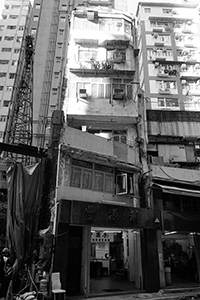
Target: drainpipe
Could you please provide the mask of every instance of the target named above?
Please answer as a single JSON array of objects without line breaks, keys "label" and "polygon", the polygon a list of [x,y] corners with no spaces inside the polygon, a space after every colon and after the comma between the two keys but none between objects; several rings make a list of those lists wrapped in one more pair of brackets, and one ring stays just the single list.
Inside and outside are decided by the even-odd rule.
[{"label": "drainpipe", "polygon": [[[57,225],[57,220],[58,204],[57,195],[58,191],[58,187],[59,169],[60,156],[61,150],[61,143],[58,144],[57,162],[56,179],[55,191],[54,202],[54,207],[53,207],[51,212],[51,216],[52,232],[54,237],[53,242],[53,249],[55,249],[55,244],[56,238],[55,240]],[[51,264],[50,271],[50,275],[53,271],[53,269],[54,261],[55,251],[52,251]]]},{"label": "drainpipe", "polygon": [[59,170],[60,159],[61,147],[61,143],[59,143],[58,148],[57,163],[56,180],[55,192],[54,203],[54,210],[52,218],[53,226],[53,233],[55,237],[57,225],[57,220],[58,204],[57,196],[58,192],[58,186]]}]

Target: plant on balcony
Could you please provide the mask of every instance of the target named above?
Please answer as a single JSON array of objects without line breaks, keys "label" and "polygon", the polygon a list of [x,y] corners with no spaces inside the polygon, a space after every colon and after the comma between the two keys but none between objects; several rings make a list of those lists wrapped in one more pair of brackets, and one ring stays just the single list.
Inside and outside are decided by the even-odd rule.
[{"label": "plant on balcony", "polygon": [[110,70],[108,69],[113,69],[113,62],[108,60],[107,60],[103,62],[102,63],[102,68],[105,69]]},{"label": "plant on balcony", "polygon": [[91,68],[94,69],[100,69],[101,65],[100,65],[99,61],[98,61],[93,58],[90,59],[91,64]]}]

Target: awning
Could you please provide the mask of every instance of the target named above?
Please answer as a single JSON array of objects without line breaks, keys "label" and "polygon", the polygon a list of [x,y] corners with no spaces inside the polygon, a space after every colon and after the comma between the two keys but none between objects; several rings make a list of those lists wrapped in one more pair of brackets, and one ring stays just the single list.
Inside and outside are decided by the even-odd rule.
[{"label": "awning", "polygon": [[162,188],[163,193],[175,194],[179,195],[188,196],[196,197],[200,197],[200,190],[187,189],[175,187],[173,186],[162,185],[158,184],[154,184],[155,187],[159,187]]}]

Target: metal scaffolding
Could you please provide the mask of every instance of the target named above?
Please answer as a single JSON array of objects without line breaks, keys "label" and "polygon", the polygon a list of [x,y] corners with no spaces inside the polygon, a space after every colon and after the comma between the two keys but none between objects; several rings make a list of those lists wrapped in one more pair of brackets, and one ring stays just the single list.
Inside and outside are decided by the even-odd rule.
[{"label": "metal scaffolding", "polygon": [[[9,109],[4,136],[4,143],[14,145],[18,145],[22,144],[24,145],[31,146],[33,137],[33,60],[34,52],[33,37],[30,35],[25,35],[25,44],[22,50],[22,55],[21,55],[23,63],[21,67],[21,73],[19,70],[18,79],[16,76],[16,87],[13,93],[12,98]],[[14,153],[7,153],[6,156],[11,157],[16,161],[27,163],[30,157]]]}]

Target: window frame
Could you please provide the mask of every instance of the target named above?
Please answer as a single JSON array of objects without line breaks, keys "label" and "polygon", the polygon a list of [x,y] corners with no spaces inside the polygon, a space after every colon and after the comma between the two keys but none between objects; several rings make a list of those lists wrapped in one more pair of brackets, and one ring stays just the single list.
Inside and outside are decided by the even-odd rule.
[{"label": "window frame", "polygon": [[[114,186],[115,186],[114,173],[110,173],[108,172],[95,169],[95,167],[91,167],[80,166],[72,163],[71,165],[70,172],[70,187],[80,188],[86,190],[90,190],[94,192],[106,193],[113,194],[115,189]],[[90,174],[89,181],[86,185],[84,182],[84,174],[86,174],[86,173]],[[102,181],[101,186],[100,184],[98,189],[97,178],[95,175],[100,175],[102,179]],[[77,175],[79,171],[79,177],[77,181],[77,183],[75,179],[73,182],[73,177],[77,176]],[[109,178],[110,184],[109,182],[110,189],[106,184],[106,178]],[[72,173],[76,170],[76,174]]]}]

